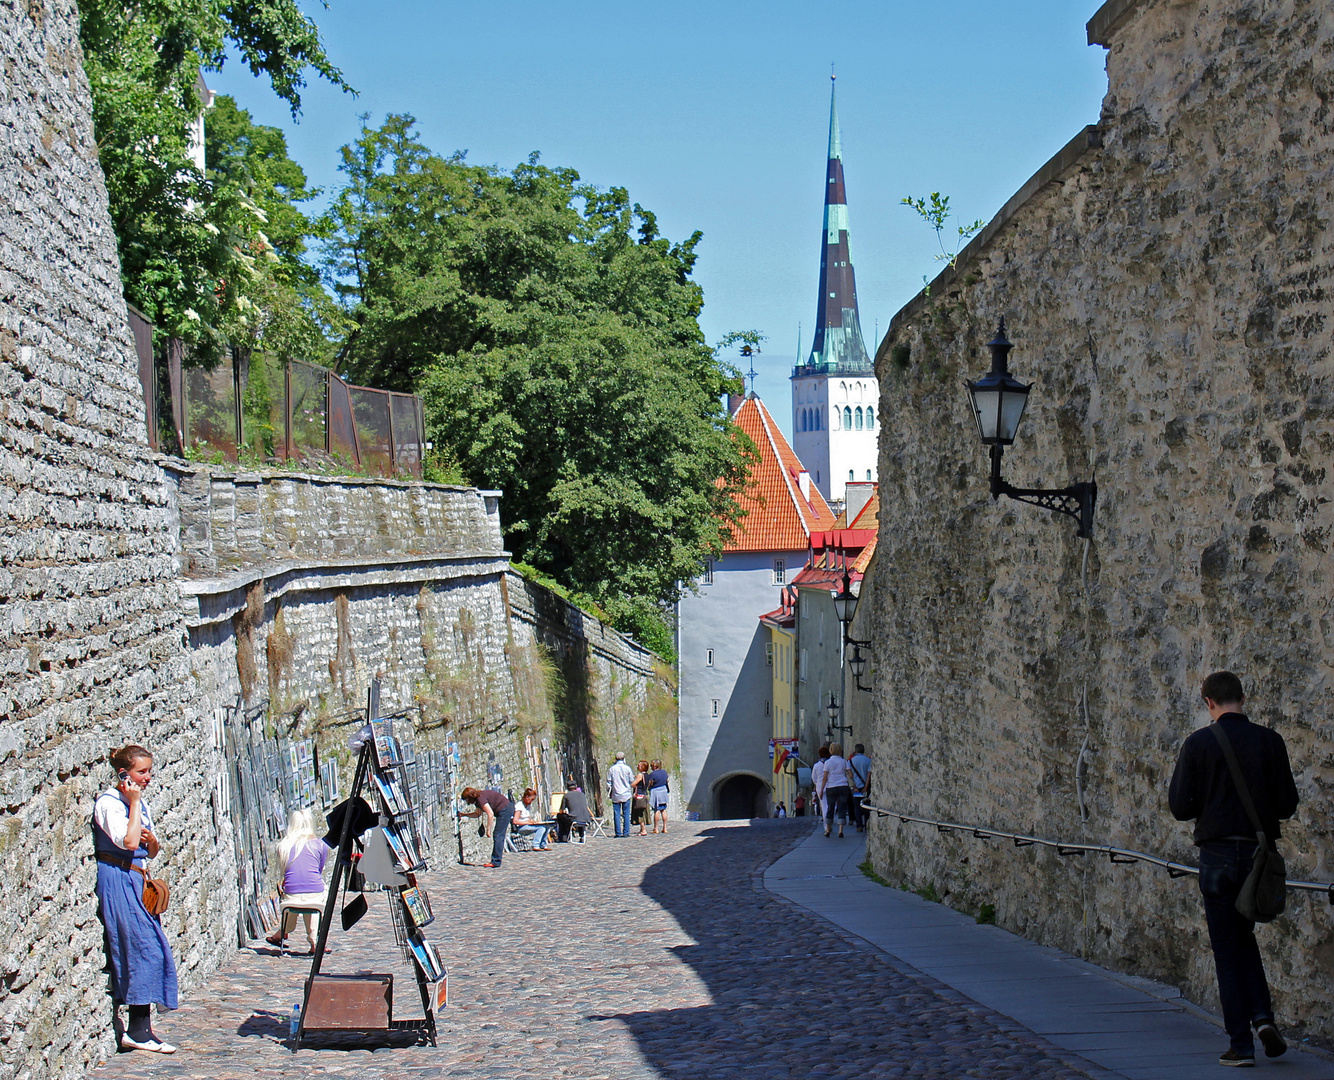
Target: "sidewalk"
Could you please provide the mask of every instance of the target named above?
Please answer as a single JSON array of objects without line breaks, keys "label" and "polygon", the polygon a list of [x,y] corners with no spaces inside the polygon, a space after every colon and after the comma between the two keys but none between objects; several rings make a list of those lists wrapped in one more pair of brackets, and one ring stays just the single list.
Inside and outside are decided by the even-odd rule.
[{"label": "sidewalk", "polygon": [[[1183,1001],[1175,988],[1113,973],[1052,948],[1042,946],[939,904],[871,881],[857,868],[865,859],[865,834],[827,839],[818,830],[764,871],[765,887],[873,944],[910,969],[929,976],[1091,1063],[1090,1076],[1131,1080],[1216,1080],[1231,1073],[1216,1061],[1228,1044],[1220,1020]],[[1292,1080],[1333,1080],[1334,1062],[1292,1046],[1283,1058],[1267,1059],[1257,1045],[1256,1074]]]}]

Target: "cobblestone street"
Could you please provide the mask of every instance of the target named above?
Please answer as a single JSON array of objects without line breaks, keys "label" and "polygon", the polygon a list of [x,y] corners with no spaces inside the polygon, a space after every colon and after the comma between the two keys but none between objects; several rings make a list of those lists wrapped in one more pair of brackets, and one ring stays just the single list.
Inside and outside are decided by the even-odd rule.
[{"label": "cobblestone street", "polygon": [[[752,827],[741,823],[675,824],[670,835],[557,846],[553,853],[510,855],[500,871],[453,866],[426,876],[437,918],[434,937],[450,969],[452,1003],[435,1048],[323,1037],[294,1056],[282,1041],[310,959],[279,956],[265,945],[241,952],[202,989],[184,996],[181,1010],[155,1022],[161,1035],[182,1047],[173,1058],[123,1052],[96,1070],[96,1077],[236,1077],[347,1074],[362,1077],[417,1075],[449,1077],[703,1080],[707,1077],[1084,1077],[1068,1054],[934,981],[899,969],[881,953],[764,889],[757,872],[810,833],[810,825],[793,820]],[[394,971],[396,1019],[421,1014],[412,972],[395,947],[384,900],[372,895],[370,912],[350,933],[335,932],[336,949],[325,961],[325,972]],[[442,927],[469,927],[468,936],[444,937]]]}]

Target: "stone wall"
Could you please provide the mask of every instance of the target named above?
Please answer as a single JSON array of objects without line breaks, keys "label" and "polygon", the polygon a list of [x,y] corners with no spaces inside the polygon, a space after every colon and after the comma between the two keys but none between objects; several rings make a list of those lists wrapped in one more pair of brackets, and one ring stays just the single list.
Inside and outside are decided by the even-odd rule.
[{"label": "stone wall", "polygon": [[[1334,18],[1317,0],[1115,0],[1090,24],[1090,37],[1108,44],[1109,87],[1097,132],[1082,133],[1012,201],[959,262],[897,316],[876,356],[882,391],[881,530],[867,631],[875,643],[877,800],[908,812],[1065,839],[1105,842],[1194,861],[1189,826],[1171,821],[1164,796],[1180,741],[1204,720],[1197,689],[1208,671],[1230,667],[1244,677],[1253,718],[1282,731],[1293,761],[1303,805],[1284,835],[1291,877],[1334,879],[1334,849],[1326,806],[1334,783],[1334,724],[1326,707],[1334,633],[1329,600],[1334,387],[1329,294],[1334,145],[1329,102],[1334,91]],[[1196,886],[1143,866],[1118,866],[952,836],[890,818],[878,823],[871,849],[879,871],[974,910],[993,903],[1000,924],[1114,966],[1179,982],[1194,999],[1216,1006],[1212,966]],[[1100,492],[1092,542],[1079,542],[1069,519],[987,494],[987,466],[960,383],[988,370],[987,341],[1002,314],[1008,319],[1012,372],[1035,385],[1019,440],[1004,456],[1006,479],[1022,486],[1060,486],[1095,474]],[[1325,1039],[1334,1037],[1334,922],[1325,898],[1303,893],[1262,937],[1280,1016]]]},{"label": "stone wall", "polygon": [[77,1076],[114,1049],[101,931],[96,912],[89,823],[93,796],[115,779],[104,760],[110,747],[132,741],[147,744],[156,754],[157,773],[150,794],[165,848],[160,867],[172,883],[173,907],[166,919],[186,994],[234,943],[228,909],[235,903],[225,839],[198,826],[221,760],[202,730],[193,700],[175,577],[176,538],[163,476],[148,456],[142,402],[77,39],[74,0],[0,1],[0,401],[0,792],[0,1076]]}]

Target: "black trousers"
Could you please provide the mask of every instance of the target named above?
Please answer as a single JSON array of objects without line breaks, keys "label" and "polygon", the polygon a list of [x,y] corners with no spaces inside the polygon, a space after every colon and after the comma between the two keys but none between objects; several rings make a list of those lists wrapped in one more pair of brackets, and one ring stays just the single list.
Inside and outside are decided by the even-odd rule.
[{"label": "black trousers", "polygon": [[1254,841],[1223,840],[1206,842],[1200,846],[1200,886],[1211,945],[1214,956],[1224,1020],[1233,1050],[1242,1055],[1254,1055],[1253,1024],[1273,1021],[1272,1002],[1252,922],[1236,912],[1235,903],[1239,890],[1251,868],[1256,846]]}]

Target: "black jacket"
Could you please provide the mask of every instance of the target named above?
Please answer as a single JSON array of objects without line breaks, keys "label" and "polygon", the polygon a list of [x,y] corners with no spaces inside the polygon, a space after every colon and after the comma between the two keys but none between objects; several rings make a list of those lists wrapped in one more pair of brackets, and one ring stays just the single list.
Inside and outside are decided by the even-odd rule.
[{"label": "black jacket", "polygon": [[[1196,819],[1194,838],[1195,844],[1237,836],[1255,836],[1255,829],[1239,797],[1226,760],[1215,736],[1206,727],[1191,733],[1182,746],[1169,789],[1169,806],[1176,820]],[[1218,720],[1233,748],[1268,840],[1279,838],[1279,820],[1292,817],[1298,805],[1298,797],[1284,741],[1277,732],[1250,722],[1242,713],[1224,713]]]}]

